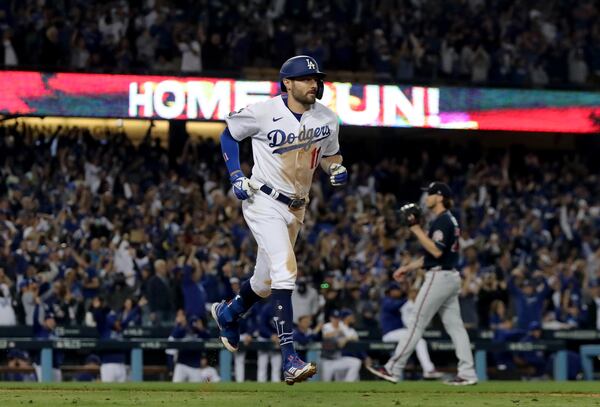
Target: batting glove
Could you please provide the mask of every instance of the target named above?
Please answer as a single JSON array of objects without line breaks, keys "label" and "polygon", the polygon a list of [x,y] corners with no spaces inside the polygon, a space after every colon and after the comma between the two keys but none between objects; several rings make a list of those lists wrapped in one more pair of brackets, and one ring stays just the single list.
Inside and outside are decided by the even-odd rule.
[{"label": "batting glove", "polygon": [[346,168],[340,164],[334,163],[329,166],[330,174],[330,182],[332,186],[340,186],[346,184],[348,179],[348,173]]},{"label": "batting glove", "polygon": [[238,174],[238,175],[231,178],[232,188],[235,195],[239,200],[247,200],[253,195],[255,191],[252,187],[249,179],[242,174]]}]

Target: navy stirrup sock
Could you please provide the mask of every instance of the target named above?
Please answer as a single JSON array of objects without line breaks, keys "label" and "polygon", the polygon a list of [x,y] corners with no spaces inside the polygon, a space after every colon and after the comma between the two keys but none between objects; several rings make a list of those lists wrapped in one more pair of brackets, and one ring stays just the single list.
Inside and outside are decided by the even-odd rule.
[{"label": "navy stirrup sock", "polygon": [[228,305],[224,313],[227,322],[232,322],[240,318],[241,314],[242,315],[252,307],[252,305],[261,300],[261,297],[256,294],[252,289],[249,280],[242,284],[239,294],[234,297]]},{"label": "navy stirrup sock", "polygon": [[276,327],[284,362],[296,355],[293,340],[293,312],[291,298],[292,290],[278,289],[272,289],[272,295],[274,311],[274,322]]}]

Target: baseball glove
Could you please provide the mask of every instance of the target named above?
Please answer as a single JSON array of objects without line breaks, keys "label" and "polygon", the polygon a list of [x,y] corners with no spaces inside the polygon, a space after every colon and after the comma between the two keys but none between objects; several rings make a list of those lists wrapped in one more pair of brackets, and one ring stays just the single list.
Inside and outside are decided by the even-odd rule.
[{"label": "baseball glove", "polygon": [[421,208],[417,204],[413,203],[409,203],[401,207],[398,212],[399,216],[399,221],[400,225],[410,227],[420,223],[421,218],[422,214]]}]

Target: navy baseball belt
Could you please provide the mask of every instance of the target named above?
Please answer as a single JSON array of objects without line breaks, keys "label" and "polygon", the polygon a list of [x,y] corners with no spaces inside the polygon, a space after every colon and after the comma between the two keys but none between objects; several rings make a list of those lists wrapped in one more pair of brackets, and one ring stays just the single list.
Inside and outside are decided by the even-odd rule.
[{"label": "navy baseball belt", "polygon": [[264,184],[262,184],[260,188],[261,191],[277,200],[278,201],[283,203],[291,209],[297,210],[305,206],[306,202],[306,199],[291,198],[281,193],[276,191],[272,188]]},{"label": "navy baseball belt", "polygon": [[434,271],[447,271],[454,272],[458,271],[458,270],[451,268],[442,268],[441,266],[437,266],[426,270],[427,272]]}]

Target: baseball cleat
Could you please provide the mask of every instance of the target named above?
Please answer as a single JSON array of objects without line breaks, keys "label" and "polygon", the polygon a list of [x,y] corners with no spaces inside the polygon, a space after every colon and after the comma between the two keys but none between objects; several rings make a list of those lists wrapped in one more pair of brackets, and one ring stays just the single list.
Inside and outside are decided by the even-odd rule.
[{"label": "baseball cleat", "polygon": [[284,380],[286,384],[290,385],[307,380],[313,376],[317,373],[317,368],[316,364],[312,363],[307,363],[303,361],[296,355],[288,357],[290,358],[285,362],[283,370],[284,370]]},{"label": "baseball cleat", "polygon": [[394,376],[383,366],[367,366],[366,369],[374,375],[382,379],[392,383],[398,383],[398,378]]},{"label": "baseball cleat", "polygon": [[439,379],[443,377],[443,373],[436,370],[431,370],[433,371],[425,372],[423,374],[423,378],[427,380],[430,380]]},{"label": "baseball cleat", "polygon": [[476,385],[479,382],[475,379],[467,379],[461,378],[460,376],[456,376],[450,380],[444,381],[444,384],[456,386]]},{"label": "baseball cleat", "polygon": [[220,340],[228,351],[233,352],[237,352],[240,338],[239,331],[239,326],[237,322],[226,322],[223,313],[227,306],[227,302],[223,301],[219,303],[213,303],[211,307],[211,314],[219,329]]}]

